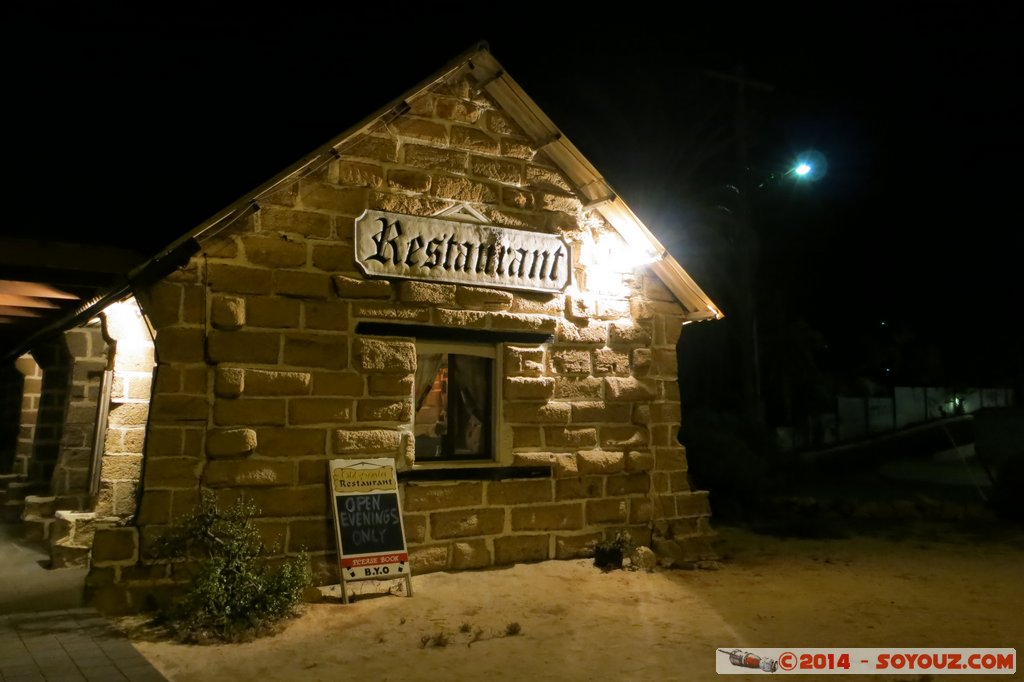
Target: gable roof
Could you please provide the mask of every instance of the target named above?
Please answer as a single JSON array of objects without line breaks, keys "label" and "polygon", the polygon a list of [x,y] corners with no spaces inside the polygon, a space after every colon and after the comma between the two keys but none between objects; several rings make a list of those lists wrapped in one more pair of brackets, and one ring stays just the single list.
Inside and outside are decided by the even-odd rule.
[{"label": "gable roof", "polygon": [[474,45],[416,86],[277,174],[174,241],[155,256],[135,266],[119,281],[24,340],[9,356],[27,351],[36,340],[48,334],[83,322],[110,303],[131,293],[133,286],[157,280],[184,264],[198,249],[198,242],[205,241],[258,210],[261,198],[322,167],[339,156],[338,149],[354,138],[409,111],[409,103],[441,82],[467,75],[501,107],[506,116],[516,123],[574,185],[587,210],[595,211],[616,230],[627,244],[645,254],[649,260],[647,264],[684,307],[687,321],[718,319],[724,315],[617,194],[597,170],[507,73],[490,52],[486,42]]}]

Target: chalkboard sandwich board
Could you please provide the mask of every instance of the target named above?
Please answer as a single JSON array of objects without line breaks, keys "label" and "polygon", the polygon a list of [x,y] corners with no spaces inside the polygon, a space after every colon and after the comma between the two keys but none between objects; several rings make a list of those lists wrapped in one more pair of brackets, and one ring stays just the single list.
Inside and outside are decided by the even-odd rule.
[{"label": "chalkboard sandwich board", "polygon": [[345,582],[370,579],[406,579],[406,595],[411,596],[411,574],[404,533],[394,461],[386,458],[333,460],[328,463],[333,496],[336,534],[338,544],[343,602],[349,602]]}]

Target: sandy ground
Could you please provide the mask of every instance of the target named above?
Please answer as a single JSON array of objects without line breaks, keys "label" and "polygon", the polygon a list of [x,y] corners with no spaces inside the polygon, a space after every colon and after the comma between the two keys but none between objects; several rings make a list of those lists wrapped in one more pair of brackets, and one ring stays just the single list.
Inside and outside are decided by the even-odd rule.
[{"label": "sandy ground", "polygon": [[[171,680],[438,680],[718,680],[714,666],[716,647],[1015,647],[1024,652],[1024,535],[1019,530],[976,537],[938,531],[896,539],[874,536],[835,540],[783,539],[734,528],[720,528],[721,570],[602,573],[586,560],[550,562],[470,573],[436,574],[413,577],[414,597],[389,595],[361,598],[351,604],[329,603],[309,605],[278,635],[243,644],[190,646],[148,640],[144,632],[133,634],[137,648]],[[837,678],[928,680],[918,675]],[[422,640],[446,634],[447,646],[422,645]],[[1024,679],[1022,671],[1014,677],[971,675],[970,679]],[[516,636],[505,635],[510,622],[522,628]]]}]

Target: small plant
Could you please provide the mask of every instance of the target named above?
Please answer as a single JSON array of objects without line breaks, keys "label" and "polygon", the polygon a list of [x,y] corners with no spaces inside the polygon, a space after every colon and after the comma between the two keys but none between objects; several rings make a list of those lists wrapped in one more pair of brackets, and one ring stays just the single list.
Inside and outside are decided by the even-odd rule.
[{"label": "small plant", "polygon": [[622,568],[624,558],[632,552],[634,546],[630,534],[626,531],[617,531],[615,535],[596,544],[594,550],[594,558],[595,566],[604,569]]},{"label": "small plant", "polygon": [[158,617],[176,638],[185,642],[203,642],[211,640],[235,641],[260,634],[281,619],[294,615],[303,591],[311,582],[308,560],[304,554],[286,561],[275,570],[265,566],[261,559],[265,552],[260,536],[251,519],[260,513],[253,503],[240,499],[226,509],[219,508],[212,491],[204,491],[201,501],[192,512],[175,523],[157,540],[153,552],[155,558],[171,560],[190,577],[190,583],[184,595],[162,610]]},{"label": "small plant", "polygon": [[462,633],[469,633],[472,629],[471,624],[467,622],[463,622],[460,626],[459,631]]},{"label": "small plant", "polygon": [[505,636],[515,636],[521,634],[521,625],[517,622],[511,622],[506,625],[505,632]]}]

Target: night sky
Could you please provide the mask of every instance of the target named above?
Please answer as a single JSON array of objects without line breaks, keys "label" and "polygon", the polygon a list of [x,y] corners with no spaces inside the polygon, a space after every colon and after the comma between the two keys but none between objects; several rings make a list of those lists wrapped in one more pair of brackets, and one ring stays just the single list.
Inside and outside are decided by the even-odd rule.
[{"label": "night sky", "polygon": [[[822,336],[822,366],[871,374],[888,364],[902,374],[888,380],[1010,385],[1021,378],[1019,193],[1022,146],[1019,108],[1021,27],[1007,3],[943,3],[903,7],[863,4],[846,15],[809,5],[751,11],[731,4],[716,11],[681,5],[681,18],[662,16],[653,4],[630,3],[620,13],[509,3],[372,4],[356,9],[284,5],[142,15],[126,9],[8,6],[2,29],[7,173],[3,234],[120,245],[151,254],[305,154],[395,97],[480,39],[487,40],[497,59],[595,165],[728,315],[735,236],[723,210],[736,198],[724,186],[745,186],[786,171],[799,152],[814,148],[827,158],[828,174],[817,182],[798,184],[787,178],[748,194],[760,251],[758,314],[806,325]],[[735,160],[736,87],[706,72],[734,73],[741,65],[746,77],[774,88],[747,92],[749,170],[741,173]],[[864,348],[880,345],[883,361]]]}]

